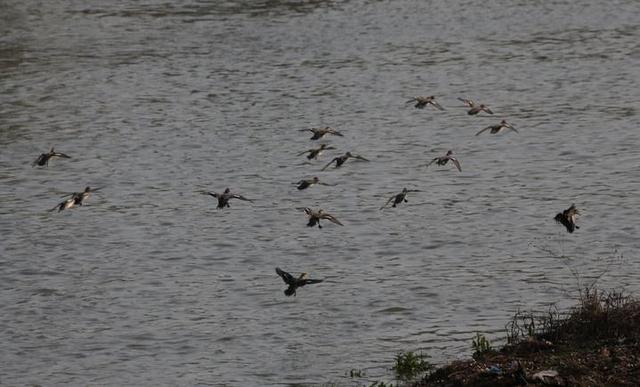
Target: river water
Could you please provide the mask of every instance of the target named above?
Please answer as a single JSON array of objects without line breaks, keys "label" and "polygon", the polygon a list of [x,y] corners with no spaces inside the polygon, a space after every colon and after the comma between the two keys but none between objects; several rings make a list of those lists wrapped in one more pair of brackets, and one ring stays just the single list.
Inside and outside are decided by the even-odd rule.
[{"label": "river water", "polygon": [[[574,304],[577,289],[599,276],[600,287],[639,291],[640,150],[640,1],[580,1],[267,0],[243,1],[38,1],[0,0],[0,341],[0,385],[294,385],[332,382],[347,385],[392,379],[391,363],[397,351],[425,351],[435,364],[469,355],[471,339],[477,331],[500,343],[507,320],[518,309],[546,310],[552,304],[562,309]],[[302,128],[332,126],[345,133],[321,141],[336,147],[310,163],[298,153],[317,145]],[[285,297],[275,266],[296,274],[304,271],[326,282],[299,289],[297,297]],[[65,192],[80,191],[86,186],[101,187],[82,208],[49,213]],[[325,221],[322,229],[305,227],[306,217],[299,207],[323,208],[344,223],[344,228]],[[577,232],[569,235],[552,217],[573,203],[582,211]],[[202,190],[220,192],[227,187],[255,202],[234,201],[223,211]],[[416,109],[403,103],[414,95],[435,95],[446,110]],[[469,116],[457,97],[471,98],[490,105],[495,115]],[[53,158],[47,168],[31,168],[32,160],[53,145],[72,159]],[[348,150],[370,159],[320,171],[328,161]],[[462,169],[424,165],[450,148],[462,163]],[[381,211],[379,207],[404,187],[422,190],[408,194],[408,203]],[[477,131],[504,118],[519,130],[473,136]],[[332,185],[297,191],[292,183],[315,176]],[[344,376],[352,369],[365,371],[362,379]]]}]

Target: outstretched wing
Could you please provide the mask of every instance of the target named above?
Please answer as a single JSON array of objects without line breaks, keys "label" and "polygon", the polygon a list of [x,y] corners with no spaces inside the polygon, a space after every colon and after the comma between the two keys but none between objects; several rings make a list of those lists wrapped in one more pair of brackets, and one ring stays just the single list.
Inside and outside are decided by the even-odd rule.
[{"label": "outstretched wing", "polygon": [[231,196],[230,194],[230,198],[233,198],[245,201],[253,202],[253,200],[251,199],[249,199],[241,195],[236,194],[232,194]]},{"label": "outstretched wing", "polygon": [[333,223],[343,226],[344,226],[338,219],[333,216],[329,214],[323,214],[322,218],[330,221]]},{"label": "outstretched wing", "polygon": [[490,108],[486,107],[485,106],[483,110],[487,113],[490,114],[494,114]]},{"label": "outstretched wing", "polygon": [[395,195],[393,196],[381,207],[380,206],[380,210],[384,209],[395,197]]},{"label": "outstretched wing", "polygon": [[457,99],[461,101],[465,104],[470,107],[473,107],[475,105],[473,101],[469,99],[466,99],[458,97]]},{"label": "outstretched wing", "polygon": [[353,155],[354,158],[365,161],[369,161],[369,160],[359,155]]},{"label": "outstretched wing", "polygon": [[330,165],[338,160],[338,158],[337,157],[332,160],[320,170],[323,171],[329,167]]},{"label": "outstretched wing", "polygon": [[518,130],[514,127],[511,125],[509,125],[508,128],[515,132],[519,134]]},{"label": "outstretched wing", "polygon": [[459,162],[456,158],[452,157],[450,157],[450,159],[460,172],[462,172],[460,163]]},{"label": "outstretched wing", "polygon": [[299,156],[300,156],[310,152],[314,150],[311,149],[309,150],[308,150],[301,152],[298,154],[296,155]]},{"label": "outstretched wing", "polygon": [[437,157],[433,159],[432,158],[431,162],[430,162],[425,166],[428,167],[435,162],[439,160],[439,157]]},{"label": "outstretched wing", "polygon": [[216,193],[214,193],[207,191],[200,191],[201,193],[210,195],[211,196],[212,196],[217,199],[218,197],[219,199],[220,194]]},{"label": "outstretched wing", "polygon": [[61,153],[57,152],[52,155],[55,156],[65,158],[71,158],[71,157],[63,153]]},{"label": "outstretched wing", "polygon": [[295,282],[295,278],[290,274],[284,271],[277,267],[276,267],[275,271],[283,280],[286,284],[290,284],[294,282]]},{"label": "outstretched wing", "polygon": [[442,111],[446,110],[439,104],[439,103],[434,100],[431,100],[430,102],[433,106]]},{"label": "outstretched wing", "polygon": [[332,134],[335,135],[343,137],[343,134],[338,131],[333,129],[329,129],[327,132]]},{"label": "outstretched wing", "polygon": [[323,279],[304,279],[300,286],[305,286],[303,285],[311,284],[320,283],[324,281]]},{"label": "outstretched wing", "polygon": [[475,134],[477,136],[482,133],[488,130],[492,129],[493,126],[489,126],[481,130]]}]

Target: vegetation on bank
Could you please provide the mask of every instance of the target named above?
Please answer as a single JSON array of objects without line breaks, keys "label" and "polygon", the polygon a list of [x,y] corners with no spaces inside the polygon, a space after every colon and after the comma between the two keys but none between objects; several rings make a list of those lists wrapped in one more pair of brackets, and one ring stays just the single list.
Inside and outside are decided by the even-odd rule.
[{"label": "vegetation on bank", "polygon": [[514,386],[519,385],[540,386],[544,385],[569,386],[640,386],[640,300],[620,292],[607,292],[588,287],[580,295],[579,304],[568,313],[562,313],[552,309],[543,314],[517,312],[507,326],[507,344],[499,350],[494,350],[482,335],[478,334],[473,341],[474,352],[473,359],[453,362],[428,373],[410,385],[416,387],[448,386]]}]

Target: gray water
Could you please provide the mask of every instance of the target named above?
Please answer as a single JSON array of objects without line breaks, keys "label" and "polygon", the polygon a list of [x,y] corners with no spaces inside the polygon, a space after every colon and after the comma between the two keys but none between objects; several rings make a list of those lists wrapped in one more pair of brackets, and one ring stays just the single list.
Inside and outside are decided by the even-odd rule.
[{"label": "gray water", "polygon": [[[640,1],[609,1],[325,1],[58,1],[0,0],[0,330],[0,385],[227,385],[248,386],[335,382],[349,385],[393,378],[390,367],[397,351],[425,351],[435,364],[469,355],[471,338],[480,331],[498,344],[504,337],[504,325],[517,309],[546,310],[552,303],[561,309],[573,305],[577,289],[601,275],[599,287],[640,291],[638,278],[640,159]],[[299,129],[328,125],[345,133],[322,141],[337,147],[311,163],[297,153],[318,145]],[[296,297],[285,297],[275,266],[297,274],[303,271],[326,282],[300,289]],[[102,187],[82,208],[49,213],[65,192],[81,191],[85,186]],[[308,228],[301,207],[323,208],[345,223],[343,228],[325,221],[323,229]],[[222,191],[226,186],[256,202],[231,201],[231,208],[216,211],[214,199],[197,191]],[[573,203],[582,211],[579,230],[569,235],[552,217]],[[434,94],[447,111],[420,110],[404,103],[410,96]],[[372,160],[319,171],[329,160],[348,150]],[[457,97],[471,98],[489,104],[495,115],[468,116]],[[48,168],[31,168],[31,161],[52,146],[73,159],[52,159]],[[408,195],[408,203],[381,212],[378,207],[404,187],[422,190]],[[464,169],[423,165],[452,148]],[[473,134],[503,118],[513,123],[520,133]],[[316,175],[331,185],[297,191],[292,183]],[[351,369],[364,370],[366,377],[355,380],[344,375]]]}]

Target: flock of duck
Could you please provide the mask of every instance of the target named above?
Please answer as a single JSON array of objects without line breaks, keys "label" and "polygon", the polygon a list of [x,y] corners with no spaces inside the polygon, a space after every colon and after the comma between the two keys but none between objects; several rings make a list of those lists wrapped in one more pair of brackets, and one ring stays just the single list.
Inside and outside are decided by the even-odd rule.
[{"label": "flock of duck", "polygon": [[[322,279],[307,279],[307,273],[302,273],[297,277],[277,267],[275,270],[288,287],[283,293],[287,296],[295,296],[297,288],[310,284],[321,283]],[[62,197],[69,197],[48,211],[62,211],[83,205],[92,193],[101,189],[87,186],[83,191],[70,193]],[[336,217],[326,212],[322,209],[314,210],[308,207],[299,208],[304,211],[308,218],[307,226],[322,228],[320,221],[326,220],[340,226],[344,226]],[[580,213],[573,203],[569,208],[555,215],[554,220],[565,227],[568,233],[572,233],[579,228],[576,224],[576,218]],[[253,203],[253,200],[232,192],[228,187],[221,193],[202,191],[198,192],[214,197],[217,201],[217,208],[222,209],[230,207],[229,202],[232,198]],[[434,163],[439,166],[444,166],[451,162],[458,171],[462,171],[461,163],[454,155],[451,149],[444,155],[433,158],[426,166],[428,167]],[[31,166],[48,167],[50,160],[55,157],[66,159],[72,158],[64,153],[58,152],[52,147],[48,153],[41,153]],[[407,101],[406,104],[415,103],[414,108],[423,109],[429,105],[439,110],[446,110],[435,100],[433,96],[417,96]],[[344,155],[335,157],[320,170],[324,171],[335,163],[334,168],[339,168],[350,159],[362,161],[370,161],[364,157],[347,151]],[[486,104],[477,104],[472,100],[461,98],[457,98],[468,108],[467,115],[476,115],[482,112],[493,115],[493,111]],[[403,188],[401,192],[390,197],[380,209],[381,211],[389,206],[394,207],[407,201],[406,197],[409,192],[419,192],[419,190]],[[319,140],[327,135],[344,136],[338,131],[330,127],[301,129],[300,131],[313,133],[311,140]],[[518,133],[515,127],[503,119],[500,123],[488,126],[477,132],[476,136],[488,131],[492,134],[498,134],[507,129]],[[298,156],[307,155],[307,160],[317,160],[325,150],[332,150],[337,148],[322,143],[319,147],[300,152]],[[304,190],[316,184],[323,185],[332,185],[320,181],[317,176],[310,179],[301,180],[296,183],[298,190]]]}]

